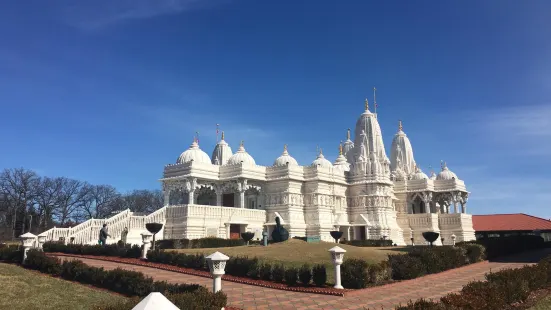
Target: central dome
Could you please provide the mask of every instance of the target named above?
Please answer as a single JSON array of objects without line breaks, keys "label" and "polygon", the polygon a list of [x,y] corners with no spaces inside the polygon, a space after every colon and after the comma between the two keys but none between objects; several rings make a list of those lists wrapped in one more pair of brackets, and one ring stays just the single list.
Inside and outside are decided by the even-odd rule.
[{"label": "central dome", "polygon": [[359,157],[363,155],[364,158],[373,152],[378,159],[387,159],[383,142],[381,130],[376,115],[370,112],[367,99],[365,101],[365,112],[361,115],[356,124],[355,131],[354,152],[354,156],[348,159],[353,161],[352,164],[358,161]]},{"label": "central dome", "polygon": [[232,155],[232,151],[231,148],[225,140],[225,135],[223,131],[222,133],[221,140],[218,142],[213,151],[212,158],[212,164],[215,165],[224,165],[228,162]]}]

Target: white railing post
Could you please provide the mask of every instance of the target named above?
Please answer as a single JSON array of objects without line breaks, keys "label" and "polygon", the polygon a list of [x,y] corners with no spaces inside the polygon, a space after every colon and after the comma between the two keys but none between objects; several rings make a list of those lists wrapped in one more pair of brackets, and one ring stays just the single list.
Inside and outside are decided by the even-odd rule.
[{"label": "white railing post", "polygon": [[152,234],[148,232],[145,232],[141,234],[142,238],[143,248],[142,253],[142,257],[143,259],[147,259],[147,253],[149,249],[151,242],[152,238]]},{"label": "white railing post", "polygon": [[229,257],[217,251],[214,253],[206,257],[209,267],[210,272],[213,277],[213,292],[215,293],[221,290],[221,278],[225,273],[225,266],[227,261]]},{"label": "white railing post", "polygon": [[344,253],[347,251],[337,246],[335,246],[329,250],[335,269],[335,284],[334,288],[339,289],[343,289],[343,287],[341,284],[341,279],[340,266],[343,262]]}]

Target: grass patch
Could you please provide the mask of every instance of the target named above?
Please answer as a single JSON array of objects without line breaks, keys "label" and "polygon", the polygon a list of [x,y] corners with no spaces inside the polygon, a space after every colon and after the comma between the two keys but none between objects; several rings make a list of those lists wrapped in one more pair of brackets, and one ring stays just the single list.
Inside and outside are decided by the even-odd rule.
[{"label": "grass patch", "polygon": [[[219,251],[229,256],[240,256],[257,257],[260,261],[279,262],[289,266],[299,267],[306,263],[313,265],[318,264],[322,264],[326,266],[328,271],[328,281],[333,282],[334,269],[328,250],[335,246],[335,243],[322,242],[316,243],[308,243],[304,241],[295,239],[291,239],[287,241],[270,245],[266,247],[257,245],[216,248],[166,250],[189,254],[202,253],[207,256],[217,251]],[[354,258],[363,259],[372,263],[376,263],[387,259],[389,254],[396,254],[408,252],[409,248],[405,247],[358,247],[339,243],[339,247],[346,249],[345,258]]]},{"label": "grass patch", "polygon": [[551,309],[551,295],[548,295],[540,300],[534,305],[527,310],[546,310]]},{"label": "grass patch", "polygon": [[2,289],[0,289],[0,309],[21,310],[38,309],[42,309],[46,310],[51,309],[93,309],[99,306],[122,301],[126,299],[125,297],[64,280],[45,275],[42,275],[15,265],[0,263],[0,283],[2,283]]}]

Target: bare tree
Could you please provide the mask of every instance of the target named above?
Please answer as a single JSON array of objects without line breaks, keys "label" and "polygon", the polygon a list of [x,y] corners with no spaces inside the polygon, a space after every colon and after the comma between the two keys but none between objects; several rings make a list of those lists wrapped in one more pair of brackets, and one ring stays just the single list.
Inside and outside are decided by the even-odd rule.
[{"label": "bare tree", "polygon": [[163,207],[163,196],[161,190],[136,190],[124,195],[124,209],[129,208],[134,212],[145,213],[150,213]]},{"label": "bare tree", "polygon": [[39,176],[33,171],[22,168],[17,168],[15,169],[4,169],[0,174],[0,191],[4,196],[5,202],[3,203],[5,210],[6,219],[5,223],[11,220],[12,228],[12,239],[25,232],[26,228],[27,215],[29,210],[29,206],[33,206],[33,199],[35,198],[37,185],[39,181]]},{"label": "bare tree", "polygon": [[81,209],[88,194],[90,189],[90,185],[88,183],[62,177],[61,179],[62,187],[60,192],[59,201],[59,207],[56,211],[56,216],[58,221],[62,226],[73,216],[78,216],[77,212]]},{"label": "bare tree", "polygon": [[51,225],[53,215],[59,207],[59,203],[62,189],[63,185],[63,178],[55,178],[43,177],[39,182],[36,196],[35,200],[38,207],[37,210],[38,217],[37,222],[39,230],[43,230],[49,228]]},{"label": "bare tree", "polygon": [[113,206],[117,201],[119,199],[120,195],[114,187],[109,185],[92,185],[87,193],[87,196],[85,197],[83,207],[82,206],[83,214],[86,219],[95,218],[102,218],[110,214]]}]

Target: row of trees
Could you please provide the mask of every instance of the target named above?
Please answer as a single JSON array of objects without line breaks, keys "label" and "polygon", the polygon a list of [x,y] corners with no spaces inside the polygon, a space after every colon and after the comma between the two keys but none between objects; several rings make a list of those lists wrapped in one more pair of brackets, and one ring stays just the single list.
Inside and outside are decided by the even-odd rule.
[{"label": "row of trees", "polygon": [[39,176],[36,172],[22,168],[4,169],[0,174],[0,239],[4,240],[16,237],[25,232],[39,233],[54,226],[61,227],[69,227],[91,218],[103,218],[111,216],[115,213],[130,208],[133,212],[146,213],[153,212],[163,206],[163,196],[160,190],[137,190],[127,193],[120,193],[112,185],[93,185],[83,181],[62,177],[53,177]]}]

